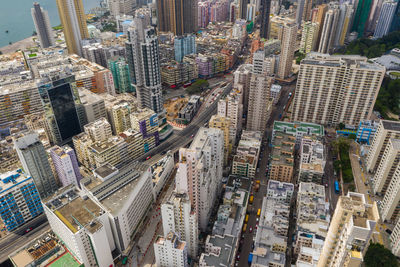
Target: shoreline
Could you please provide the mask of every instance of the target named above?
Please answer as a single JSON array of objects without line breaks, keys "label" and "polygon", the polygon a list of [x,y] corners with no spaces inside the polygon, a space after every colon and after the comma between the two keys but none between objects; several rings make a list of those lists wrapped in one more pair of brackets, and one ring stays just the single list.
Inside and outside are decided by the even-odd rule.
[{"label": "shoreline", "polygon": [[25,50],[25,49],[30,47],[35,46],[35,41],[34,43],[33,38],[37,36],[31,36],[30,37],[23,39],[14,43],[13,44],[2,47],[0,47],[0,51],[4,54],[14,53],[17,50]]}]

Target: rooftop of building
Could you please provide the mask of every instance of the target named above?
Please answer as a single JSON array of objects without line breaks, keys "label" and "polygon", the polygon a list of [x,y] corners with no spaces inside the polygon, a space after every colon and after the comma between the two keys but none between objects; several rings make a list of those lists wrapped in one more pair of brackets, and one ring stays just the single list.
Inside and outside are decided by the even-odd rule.
[{"label": "rooftop of building", "polygon": [[306,133],[309,135],[314,134],[319,136],[323,136],[324,134],[324,128],[322,125],[310,123],[298,122],[290,122],[278,121],[274,121],[273,130],[275,131],[279,131],[292,134],[296,134],[296,132],[301,132]]},{"label": "rooftop of building", "polygon": [[382,125],[385,130],[400,132],[400,122],[384,120],[381,120]]},{"label": "rooftop of building", "polygon": [[186,242],[182,241],[180,241],[177,235],[172,232],[169,232],[166,237],[160,236],[157,237],[155,243],[155,244],[162,245],[167,241],[168,241],[174,244],[174,247],[175,249],[184,250],[186,245]]},{"label": "rooftop of building", "polygon": [[393,149],[397,150],[396,151],[400,150],[400,140],[398,139],[390,139],[390,141],[392,145]]},{"label": "rooftop of building", "polygon": [[104,101],[104,99],[99,96],[100,95],[94,93],[89,90],[80,88],[81,89],[78,89],[80,99],[82,104],[84,105],[88,104],[92,104]]},{"label": "rooftop of building", "polygon": [[365,57],[357,55],[334,55],[324,54],[313,52],[307,55],[306,58],[301,61],[301,64],[316,65],[323,66],[336,67],[340,67],[346,65],[350,66],[355,65],[359,68],[378,71],[385,71],[385,67],[374,62],[370,61]]},{"label": "rooftop of building", "polygon": [[340,196],[341,207],[346,210],[347,210],[353,214],[352,218],[354,226],[362,228],[366,228],[372,230],[373,224],[372,222],[377,222],[379,219],[379,213],[377,209],[377,205],[375,201],[373,204],[368,204],[365,198],[365,195],[360,193],[352,192],[349,191],[346,196]]},{"label": "rooftop of building", "polygon": [[57,156],[62,158],[65,157],[70,157],[66,154],[72,151],[74,150],[70,147],[71,146],[65,145],[61,147],[59,146],[55,146],[51,148],[50,147],[50,151],[57,155]]},{"label": "rooftop of building", "polygon": [[69,229],[74,234],[76,233],[83,227],[92,233],[96,232],[102,225],[97,219],[97,217],[103,214],[104,210],[98,205],[85,195],[81,195],[78,189],[74,185],[70,185],[57,190],[55,194],[43,200],[43,202]]},{"label": "rooftop of building", "polygon": [[156,115],[156,113],[152,110],[148,108],[142,108],[144,109],[139,109],[135,111],[132,112],[132,117],[136,118],[139,121],[145,120],[150,118],[151,117]]},{"label": "rooftop of building", "polygon": [[229,266],[233,259],[235,250],[235,242],[236,238],[232,236],[212,236],[208,235],[206,242],[206,247],[208,242],[210,244],[214,247],[218,247],[221,249],[218,255],[211,253],[202,253],[200,258],[200,262],[203,261],[209,266]]},{"label": "rooftop of building", "polygon": [[166,166],[168,163],[172,161],[173,163],[173,156],[168,154],[164,157],[151,166],[152,174],[152,179],[154,183],[158,183],[158,182],[163,174]]},{"label": "rooftop of building", "polygon": [[286,261],[285,253],[274,249],[277,247],[283,248],[283,251],[285,251],[287,240],[287,238],[276,234],[273,228],[268,226],[262,226],[258,228],[255,240],[255,247],[253,251],[253,260],[252,265],[261,266],[271,266],[270,263],[274,266],[280,266],[272,264],[279,264],[283,267]]},{"label": "rooftop of building", "polygon": [[85,125],[84,126],[85,129],[96,128],[101,128],[105,126],[109,126],[110,128],[110,124],[106,118],[102,117],[98,119]]},{"label": "rooftop of building", "polygon": [[118,144],[123,141],[123,138],[119,136],[111,136],[107,141],[95,143],[91,145],[91,147],[92,151],[97,153],[100,154],[109,149],[116,146]]},{"label": "rooftop of building", "polygon": [[149,170],[149,166],[143,163],[133,162],[117,170],[118,173],[108,179],[103,181],[100,179],[93,176],[82,178],[81,183],[97,200],[113,214],[118,214],[141,180],[140,178]]},{"label": "rooftop of building", "polygon": [[62,244],[56,235],[50,230],[49,230],[38,237],[28,242],[24,245],[11,254],[9,257],[15,267],[37,266],[33,264],[41,263],[40,267],[41,266],[57,266],[56,263],[65,262],[69,266],[73,267],[77,267],[81,266],[70,253]]},{"label": "rooftop of building", "polygon": [[93,174],[97,177],[104,181],[105,180],[111,176],[112,174],[116,174],[118,173],[118,169],[111,165],[112,164],[107,163],[99,167],[94,170],[93,169]]},{"label": "rooftop of building", "polygon": [[212,234],[222,236],[228,235],[235,236],[239,236],[241,228],[240,226],[244,218],[244,212],[248,203],[249,193],[251,189],[251,182],[248,178],[230,175],[228,179],[225,189],[225,193],[223,197],[223,205],[220,205],[217,214],[217,219],[214,224],[212,231]]},{"label": "rooftop of building", "polygon": [[271,154],[272,154],[271,160],[271,164],[274,165],[281,165],[294,166],[294,149],[296,138],[292,135],[284,133],[278,132],[277,132],[274,137],[272,144],[273,146]]},{"label": "rooftop of building", "polygon": [[268,182],[268,184],[267,188],[268,194],[272,193],[274,197],[278,197],[285,196],[289,194],[291,195],[293,193],[294,189],[294,184],[285,182],[282,182],[270,179]]},{"label": "rooftop of building", "polygon": [[22,171],[22,169],[18,169],[16,170],[10,171],[3,173],[0,174],[0,195],[4,194],[13,188],[17,187],[22,184],[28,182],[33,182],[32,178],[27,174]]}]

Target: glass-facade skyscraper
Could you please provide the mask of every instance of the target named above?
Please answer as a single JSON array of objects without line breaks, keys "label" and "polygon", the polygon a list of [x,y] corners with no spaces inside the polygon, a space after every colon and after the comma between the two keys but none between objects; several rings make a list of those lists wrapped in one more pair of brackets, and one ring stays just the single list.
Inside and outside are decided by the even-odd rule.
[{"label": "glass-facade skyscraper", "polygon": [[46,118],[51,128],[57,143],[62,143],[69,140],[74,136],[82,132],[82,125],[85,120],[84,115],[83,107],[80,100],[79,95],[74,76],[72,75],[67,75],[39,85],[39,92],[44,108]]}]

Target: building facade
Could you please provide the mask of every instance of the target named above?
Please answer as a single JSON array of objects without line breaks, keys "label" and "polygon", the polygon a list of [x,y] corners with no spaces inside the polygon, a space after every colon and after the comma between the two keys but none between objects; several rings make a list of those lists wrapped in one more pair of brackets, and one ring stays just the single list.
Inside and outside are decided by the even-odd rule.
[{"label": "building facade", "polygon": [[310,53],[301,63],[296,86],[296,93],[294,97],[293,106],[292,121],[300,121],[316,123],[327,125],[338,125],[340,122],[351,125],[358,125],[361,120],[369,119],[372,113],[373,107],[385,73],[385,68],[376,64],[367,62],[366,57],[354,56],[331,56],[323,54]]},{"label": "building facade", "polygon": [[12,231],[26,222],[43,213],[43,209],[38,191],[31,177],[25,173],[20,169],[15,170],[0,174],[0,217],[7,231]]},{"label": "building facade", "polygon": [[47,11],[40,7],[40,3],[34,2],[34,6],[31,10],[31,12],[35,27],[37,35],[38,36],[41,48],[46,48],[54,45],[55,43],[53,33],[50,22],[49,16]]},{"label": "building facade", "polygon": [[42,143],[40,141],[37,134],[31,133],[15,140],[14,143],[18,156],[23,167],[27,175],[31,176],[35,184],[41,198],[45,198],[55,192],[58,188],[45,150]]}]

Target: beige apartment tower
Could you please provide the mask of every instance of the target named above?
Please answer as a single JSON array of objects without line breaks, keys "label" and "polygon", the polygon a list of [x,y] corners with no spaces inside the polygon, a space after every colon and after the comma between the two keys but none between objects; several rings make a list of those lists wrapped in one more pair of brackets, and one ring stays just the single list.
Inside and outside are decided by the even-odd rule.
[{"label": "beige apartment tower", "polygon": [[259,131],[264,132],[266,127],[267,120],[269,119],[272,107],[272,101],[270,98],[270,89],[272,84],[273,78],[269,77],[264,74],[252,74],[250,81],[249,99],[248,108],[247,125],[246,129],[250,131]]},{"label": "beige apartment tower", "polygon": [[280,61],[277,75],[280,79],[284,79],[288,77],[291,72],[294,55],[296,49],[296,45],[297,33],[298,28],[296,23],[289,23],[291,24],[286,24],[283,28],[281,47]]},{"label": "beige apartment tower", "polygon": [[379,217],[376,203],[371,204],[367,204],[364,194],[348,192],[347,196],[340,196],[333,216],[329,228],[318,263],[317,267],[352,267],[361,266],[365,253]]},{"label": "beige apartment tower", "polygon": [[393,223],[397,221],[400,209],[399,205],[400,197],[400,139],[390,139],[387,147],[384,153],[381,161],[379,165],[376,173],[374,177],[374,192],[379,192],[384,194],[384,196],[380,206],[381,212],[382,221],[389,221]]},{"label": "beige apartment tower", "polygon": [[81,0],[57,0],[58,13],[60,18],[61,24],[63,28],[64,35],[68,50],[69,54],[76,54],[82,56],[81,40],[89,38],[89,35],[86,22],[86,18],[83,5]]},{"label": "beige apartment tower", "polygon": [[381,120],[379,123],[379,125],[371,144],[367,157],[366,167],[368,172],[374,173],[377,169],[382,159],[383,154],[387,147],[390,139],[400,139],[400,122]]},{"label": "beige apartment tower", "polygon": [[306,58],[301,61],[296,88],[296,92],[293,103],[292,121],[299,121],[316,123],[326,125],[338,125],[340,122],[351,125],[358,125],[361,120],[369,119],[372,113],[374,104],[382,82],[386,68],[377,64],[368,62],[366,57],[347,55],[333,55],[314,53],[309,53]]}]

